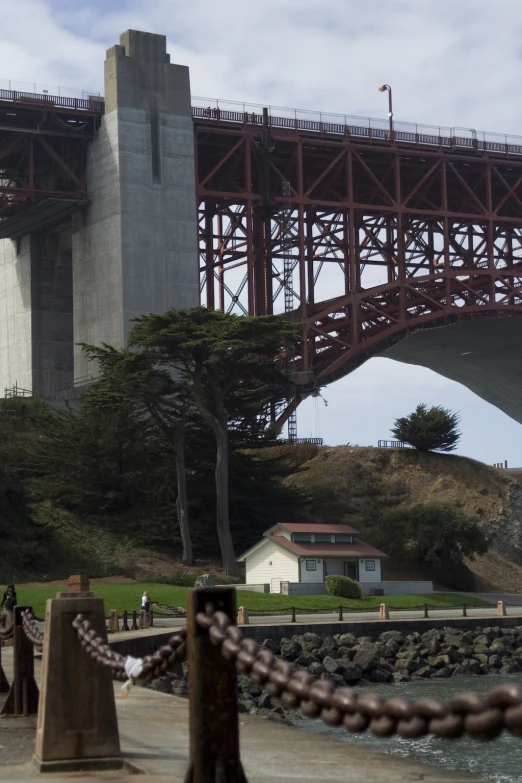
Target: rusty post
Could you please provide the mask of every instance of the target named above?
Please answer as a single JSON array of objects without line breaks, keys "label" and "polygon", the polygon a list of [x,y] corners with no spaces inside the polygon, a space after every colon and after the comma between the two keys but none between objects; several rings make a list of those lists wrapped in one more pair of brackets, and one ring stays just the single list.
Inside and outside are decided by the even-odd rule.
[{"label": "rusty post", "polygon": [[9,692],[9,684],[2,667],[1,654],[3,644],[0,640],[0,694]]},{"label": "rusty post", "polygon": [[17,606],[13,614],[13,680],[0,715],[25,716],[33,715],[38,713],[39,691],[34,676],[34,657],[33,646],[25,634],[22,623],[22,612],[28,608],[32,613],[32,607],[23,607]]},{"label": "rusty post", "polygon": [[424,618],[428,618],[428,605],[426,604],[424,604]]},{"label": "rusty post", "polygon": [[296,607],[294,606],[292,607],[291,608],[291,622],[294,623],[296,622]]},{"label": "rusty post", "polygon": [[204,612],[207,604],[225,613],[234,625],[236,621],[236,596],[234,588],[219,587],[206,589],[193,589],[188,592],[187,641],[189,696],[190,764],[184,783],[214,783],[219,780],[229,783],[247,783],[240,759],[237,690],[237,678],[234,665],[224,659],[219,648],[212,644],[208,631],[200,628],[196,621],[197,614]]},{"label": "rusty post", "polygon": [[122,618],[122,631],[129,631],[128,618],[128,613],[126,609],[123,613]]},{"label": "rusty post", "polygon": [[133,610],[132,617],[132,625],[131,630],[136,631],[134,630],[138,630],[137,618],[137,614],[136,610]]},{"label": "rusty post", "polygon": [[343,621],[343,610],[342,606],[339,606],[338,609],[338,619],[339,621]]},{"label": "rusty post", "polygon": [[150,609],[149,614],[149,627],[154,627],[154,620],[153,611],[154,610]]}]

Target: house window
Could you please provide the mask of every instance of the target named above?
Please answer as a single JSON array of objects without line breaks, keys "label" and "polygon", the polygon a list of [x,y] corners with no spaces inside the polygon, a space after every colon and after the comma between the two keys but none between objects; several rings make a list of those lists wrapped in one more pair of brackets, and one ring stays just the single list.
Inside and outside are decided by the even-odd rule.
[{"label": "house window", "polygon": [[351,534],[336,534],[335,537],[335,543],[353,543],[353,535]]},{"label": "house window", "polygon": [[311,542],[311,534],[307,533],[294,533],[293,536],[293,541],[297,543],[300,543]]},{"label": "house window", "polygon": [[375,571],[376,567],[375,560],[366,560],[365,563],[365,570],[368,571]]},{"label": "house window", "polygon": [[331,535],[329,534],[315,534],[315,542],[318,543],[331,543]]},{"label": "house window", "polygon": [[309,571],[316,571],[316,561],[314,560],[306,560],[306,570]]}]

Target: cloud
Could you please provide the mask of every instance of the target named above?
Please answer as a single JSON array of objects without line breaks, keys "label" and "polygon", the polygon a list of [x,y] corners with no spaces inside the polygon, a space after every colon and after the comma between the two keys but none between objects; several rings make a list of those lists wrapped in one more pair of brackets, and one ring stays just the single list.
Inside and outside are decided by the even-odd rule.
[{"label": "cloud", "polygon": [[[384,81],[393,86],[395,120],[437,125],[466,127],[522,135],[522,104],[517,100],[522,51],[522,5],[511,0],[392,0],[321,0],[264,0],[263,4],[247,0],[112,0],[110,4],[102,0],[4,0],[0,33],[0,78],[14,80],[102,90],[105,49],[117,42],[119,34],[129,27],[166,34],[172,61],[190,66],[193,94],[257,103],[385,118],[387,111],[386,97],[376,91]],[[425,370],[376,359],[325,391],[330,405],[320,413],[330,441],[357,440],[368,443],[387,436],[391,420],[423,400],[465,410],[469,449],[489,462],[505,458],[500,453],[490,457],[495,443],[500,443],[510,461],[520,461],[521,427],[458,385]],[[307,402],[299,411],[300,431],[304,433],[315,425],[315,403]],[[326,277],[323,295],[330,295],[335,277]],[[496,423],[483,434],[483,420]]]}]

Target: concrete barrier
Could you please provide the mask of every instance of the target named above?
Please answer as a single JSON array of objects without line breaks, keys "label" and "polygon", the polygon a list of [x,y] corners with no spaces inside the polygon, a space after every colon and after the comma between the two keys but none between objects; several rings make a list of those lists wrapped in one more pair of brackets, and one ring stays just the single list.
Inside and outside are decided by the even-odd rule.
[{"label": "concrete barrier", "polygon": [[118,614],[117,610],[113,609],[109,611],[109,616],[107,628],[108,633],[115,633],[119,632],[119,621]]},{"label": "concrete barrier", "polygon": [[245,625],[249,624],[248,608],[247,610],[247,608],[242,606],[243,607],[239,607],[237,617],[237,624],[240,625]]},{"label": "concrete barrier", "polygon": [[381,605],[380,603],[379,619],[384,620],[388,620],[390,619],[388,606],[384,603],[382,603]]},{"label": "concrete barrier", "polygon": [[507,615],[506,608],[503,600],[497,602],[497,615],[501,616],[505,616]]}]

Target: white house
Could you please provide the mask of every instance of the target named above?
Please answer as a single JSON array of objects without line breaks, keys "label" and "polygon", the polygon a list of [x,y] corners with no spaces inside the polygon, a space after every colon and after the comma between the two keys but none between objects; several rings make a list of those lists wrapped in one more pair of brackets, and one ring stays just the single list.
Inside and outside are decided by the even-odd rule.
[{"label": "white house", "polygon": [[290,592],[321,592],[312,587],[323,585],[327,575],[344,575],[356,580],[363,588],[364,583],[381,584],[381,559],[388,556],[359,539],[359,532],[344,524],[279,523],[265,532],[263,539],[237,559],[241,562],[245,562],[246,584],[270,584],[270,592],[281,592],[283,583],[295,584],[296,588]]}]

